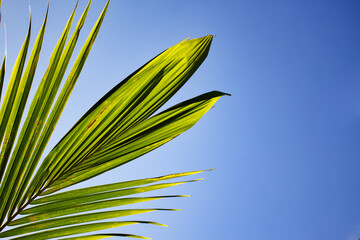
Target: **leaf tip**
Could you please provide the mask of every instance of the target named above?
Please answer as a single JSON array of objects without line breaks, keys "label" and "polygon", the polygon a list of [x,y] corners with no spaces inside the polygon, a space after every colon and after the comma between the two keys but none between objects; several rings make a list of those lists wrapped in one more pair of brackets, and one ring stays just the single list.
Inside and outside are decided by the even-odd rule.
[{"label": "leaf tip", "polygon": [[169,227],[167,226],[169,225],[158,223],[156,225],[165,227]]},{"label": "leaf tip", "polygon": [[179,195],[179,197],[193,197],[190,195]]},{"label": "leaf tip", "polygon": [[198,179],[190,180],[187,182],[195,182],[200,181],[206,179],[204,178],[200,178]]}]

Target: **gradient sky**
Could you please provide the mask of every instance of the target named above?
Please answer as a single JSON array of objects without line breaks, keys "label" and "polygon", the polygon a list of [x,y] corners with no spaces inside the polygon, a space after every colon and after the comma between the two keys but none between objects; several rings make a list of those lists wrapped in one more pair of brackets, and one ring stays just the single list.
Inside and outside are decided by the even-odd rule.
[{"label": "gradient sky", "polygon": [[[195,75],[167,105],[171,105],[208,91],[217,90],[231,93],[232,97],[223,97],[209,113],[194,127],[171,142],[137,160],[81,185],[85,186],[167,174],[177,172],[213,168],[217,170],[198,175],[206,180],[152,193],[146,195],[179,194],[192,194],[193,198],[171,199],[136,205],[140,208],[146,207],[181,208],[181,212],[160,212],[133,216],[127,219],[156,220],[170,227],[134,226],[104,232],[123,232],[144,235],[157,240],[352,240],[360,238],[360,56],[360,0],[196,0],[113,0],[95,44],[51,141],[48,151],[92,104],[120,81],[158,53],[186,38],[211,34],[215,35],[209,56]],[[2,0],[2,24],[0,46],[4,45],[3,22],[7,27],[8,49],[8,67],[7,78],[26,33],[28,21],[28,0]],[[75,0],[51,1],[47,31],[36,78],[38,82],[44,72],[51,52],[75,4]],[[31,0],[33,20],[33,41],[45,14],[47,0]],[[79,42],[83,42],[106,1],[94,0]],[[80,0],[77,19],[88,1]]]}]

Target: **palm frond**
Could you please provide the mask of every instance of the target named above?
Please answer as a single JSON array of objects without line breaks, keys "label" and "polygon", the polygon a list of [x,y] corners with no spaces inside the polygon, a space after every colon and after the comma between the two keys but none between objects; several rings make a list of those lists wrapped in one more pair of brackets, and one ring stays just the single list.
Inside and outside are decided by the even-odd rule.
[{"label": "palm frond", "polygon": [[[60,86],[72,56],[91,4],[90,0],[70,37],[70,31],[77,7],[76,5],[51,55],[47,69],[32,100],[23,124],[20,124],[33,81],[45,33],[49,6],[42,26],[38,34],[27,63],[26,58],[29,46],[31,30],[31,16],[28,32],[13,69],[0,110],[0,141],[1,145],[0,166],[0,238],[27,239],[50,239],[122,226],[141,223],[163,225],[154,222],[136,221],[96,222],[102,220],[161,210],[177,210],[160,208],[144,209],[125,209],[106,211],[104,209],[166,198],[189,197],[186,195],[171,195],[134,197],[129,195],[147,192],[196,181],[200,179],[166,183],[156,182],[197,174],[204,171],[188,172],[102,185],[67,191],[65,188],[92,178],[135,159],[155,149],[176,137],[196,124],[224,93],[216,91],[206,93],[178,104],[154,115],[188,80],[207,57],[212,40],[212,36],[186,40],[166,50],[141,67],[111,90],[89,109],[41,162],[41,157],[85,63],[105,17],[110,1],[107,2],[79,53],[61,90]],[[148,239],[141,236],[122,233],[83,235],[64,239],[100,239],[116,236]],[[0,89],[4,81],[6,54],[0,70]]]}]

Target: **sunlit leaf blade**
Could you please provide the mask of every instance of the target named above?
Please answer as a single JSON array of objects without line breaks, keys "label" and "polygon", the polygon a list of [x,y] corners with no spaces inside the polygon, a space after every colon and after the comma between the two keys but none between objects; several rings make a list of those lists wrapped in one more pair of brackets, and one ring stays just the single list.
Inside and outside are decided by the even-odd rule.
[{"label": "sunlit leaf blade", "polygon": [[[121,157],[138,150],[145,149],[155,143],[164,143],[184,132],[194,125],[224,93],[218,92],[210,92],[184,102],[177,105],[147,120],[141,122],[137,125],[117,138],[112,140],[82,161],[82,163],[66,174],[70,175],[72,171],[79,175],[79,172],[112,160],[118,158],[120,158],[116,160],[118,165],[125,163],[121,158]],[[106,167],[104,171],[110,170],[110,167]]]},{"label": "sunlit leaf blade", "polygon": [[[91,165],[97,163],[97,164],[103,159],[107,161],[134,151],[140,148],[146,147],[146,144],[150,144],[164,140],[169,138],[173,138],[178,135],[187,130],[197,122],[224,93],[218,92],[209,92],[211,93],[204,94],[179,104],[151,118],[141,122],[115,139],[113,139],[83,160],[79,167],[86,168]],[[76,167],[73,171],[77,171]]]},{"label": "sunlit leaf blade", "polygon": [[101,209],[126,205],[155,200],[166,198],[183,197],[189,197],[189,195],[170,195],[166,196],[142,197],[124,198],[115,199],[93,202],[85,204],[77,205],[65,209],[63,208],[58,208],[50,209],[46,206],[43,207],[41,206],[30,208],[21,212],[21,215],[45,213],[54,212],[51,216],[63,216],[78,213]]},{"label": "sunlit leaf blade", "polygon": [[127,237],[141,239],[152,239],[147,237],[137,235],[129,234],[113,233],[109,233],[107,234],[101,234],[91,235],[76,237],[64,238],[61,240],[84,240],[82,239],[89,240],[95,240],[107,238],[112,237]]},{"label": "sunlit leaf blade", "polygon": [[[18,206],[21,198],[24,193],[28,183],[29,183],[31,177],[41,155],[37,151],[30,157],[38,139],[55,96],[63,75],[59,69],[63,68],[69,64],[65,61],[67,53],[72,53],[74,43],[73,39],[77,39],[77,34],[75,33],[67,45],[66,49],[63,54],[64,48],[73,20],[76,9],[76,6],[68,21],[56,46],[55,47],[51,56],[47,70],[40,83],[32,102],[25,122],[21,132],[18,144],[21,154],[16,156],[19,159],[23,158],[21,167],[22,171],[18,176],[17,187],[14,189],[18,189],[14,207]],[[74,30],[78,33],[78,28]],[[30,156],[25,159],[24,156]]]},{"label": "sunlit leaf blade", "polygon": [[[78,215],[51,219],[51,218],[44,215],[40,215],[34,216],[30,218],[22,218],[21,221],[16,222],[15,225],[23,224],[27,224],[10,230],[2,233],[0,233],[0,237],[6,237],[18,235],[52,228],[84,223],[91,222],[113,218],[115,218],[133,215],[151,212],[156,211],[175,211],[178,209],[126,209],[124,210],[106,211],[94,213],[90,213]],[[46,221],[39,221],[44,220]]]},{"label": "sunlit leaf blade", "polygon": [[[48,13],[47,10],[45,19],[37,37],[25,71],[22,77],[18,88],[18,92],[15,99],[13,108],[10,116],[8,125],[5,136],[5,139],[9,138],[9,144],[2,146],[2,150],[5,150],[3,157],[6,158],[10,156],[10,152],[14,143],[16,134],[18,130],[23,112],[25,107],[34,77],[41,49],[45,31]],[[6,204],[3,214],[8,211],[8,214],[12,214],[11,209],[14,204],[13,199],[17,192],[18,188],[14,183],[19,181],[17,174],[21,170],[20,166],[24,158],[23,154],[21,158],[16,159],[16,154],[21,153],[22,149],[19,150],[19,145],[17,145],[7,166],[7,169],[1,183],[1,203]],[[19,139],[24,139],[24,135],[20,135]]]},{"label": "sunlit leaf blade", "polygon": [[141,223],[146,224],[150,224],[162,226],[167,226],[165,225],[154,222],[144,221],[123,221],[121,222],[104,222],[88,224],[74,226],[56,229],[33,234],[24,236],[23,237],[13,238],[13,240],[23,240],[46,239],[52,239],[58,237],[66,236],[95,231],[112,228],[135,224]]},{"label": "sunlit leaf blade", "polygon": [[53,194],[34,200],[31,204],[39,204],[46,203],[54,201],[59,201],[81,197],[88,195],[95,194],[128,188],[144,185],[160,181],[163,181],[171,179],[180,177],[187,176],[203,172],[204,171],[190,171],[192,172],[187,172],[171,174],[158,177],[141,179],[135,180],[103,185],[96,186],[79,189]]},{"label": "sunlit leaf blade", "polygon": [[54,182],[54,186],[43,194],[47,194],[98,175],[102,173],[136,158],[158,147],[167,142],[187,130],[195,124],[224,93],[218,92],[210,92],[184,102],[177,105],[149,119],[143,121],[126,132],[121,136],[113,140],[86,158],[64,174],[63,178]]},{"label": "sunlit leaf blade", "polygon": [[[51,112],[45,128],[47,131],[45,138],[48,139],[51,132],[53,128],[56,124],[63,110],[73,88],[76,82],[85,63],[87,57],[98,33],[101,25],[106,13],[110,1],[108,1],[96,23],[88,37],[78,56],[76,60],[61,92]],[[36,186],[35,195],[38,188],[42,185],[44,180],[46,180],[48,174],[52,174],[48,170],[47,166],[49,163],[45,158],[45,160],[38,171],[36,176],[32,184],[34,186]]]},{"label": "sunlit leaf blade", "polygon": [[5,53],[4,58],[1,66],[0,73],[0,101],[1,99],[3,86],[5,74],[6,62],[6,55]]},{"label": "sunlit leaf blade", "polygon": [[[16,95],[19,85],[22,73],[25,63],[25,61],[29,44],[31,27],[31,20],[30,22],[28,32],[24,42],[14,65],[12,73],[9,82],[2,105],[0,111],[0,117],[1,121],[0,126],[0,142],[2,142],[3,146],[7,145],[9,139],[3,139],[6,129],[7,129],[8,121],[10,117],[11,110],[12,110]],[[2,179],[7,163],[7,159],[0,155],[0,179]],[[3,147],[2,147],[1,151],[3,151]]]},{"label": "sunlit leaf blade", "polygon": [[105,142],[115,132],[111,131],[121,123],[121,127],[117,128],[117,132],[125,130],[147,117],[165,103],[188,79],[206,57],[212,37],[208,36],[203,38],[185,41],[167,50],[151,61],[123,83],[116,87],[104,98],[97,103],[91,112],[87,113],[85,117],[72,129],[53,150],[43,162],[49,166],[47,172],[51,172],[49,179],[44,179],[50,183],[54,178],[73,163],[80,160],[99,144]]},{"label": "sunlit leaf blade", "polygon": [[[29,44],[31,28],[31,20],[30,20],[28,32],[25,40],[18,56],[14,65],[14,66],[5,96],[5,97],[0,110],[0,117],[1,121],[0,128],[0,142],[2,142],[1,152],[0,157],[0,175],[1,183],[3,182],[3,174],[4,174],[10,152],[7,146],[15,139],[15,136],[9,136],[7,133],[7,137],[4,138],[4,134],[9,131],[8,129],[13,127],[8,127],[9,120],[11,116],[11,112],[13,108],[16,98],[21,98],[21,96],[17,94],[23,69],[24,68],[26,56]],[[7,213],[5,208],[6,204],[6,198],[2,196],[7,193],[1,191],[0,196],[0,215],[1,213],[0,221],[0,225],[4,220]],[[10,121],[10,126],[14,123]],[[5,187],[1,185],[1,190]],[[5,151],[7,153],[5,156]]]},{"label": "sunlit leaf blade", "polygon": [[[41,220],[49,218],[49,217],[62,216],[63,214],[62,210],[66,208],[72,208],[78,205],[88,203],[126,196],[156,190],[174,186],[185,183],[186,182],[178,182],[174,183],[157,184],[144,187],[133,188],[118,190],[117,191],[105,192],[98,194],[89,195],[77,198],[56,202],[46,204],[38,206],[34,209],[40,213],[27,216],[12,221],[9,225],[17,225],[37,220]],[[48,211],[45,210],[48,209]]]},{"label": "sunlit leaf blade", "polygon": [[[25,134],[28,135],[31,140],[26,142],[26,155],[29,156],[23,167],[25,171],[20,183],[21,188],[20,193],[24,192],[39,161],[48,140],[52,132],[51,127],[55,127],[49,124],[45,127],[41,135],[40,134],[45,122],[66,70],[78,39],[80,31],[84,23],[90,6],[90,1],[80,18],[80,19],[68,43],[65,45],[73,20],[77,6],[76,5],[67,23],[51,56],[48,68],[41,82],[35,95],[31,106],[29,112],[28,118],[24,125]],[[29,198],[24,198],[21,203],[22,205]],[[21,194],[15,202],[19,203]],[[31,191],[27,191],[27,197],[29,197]]]}]

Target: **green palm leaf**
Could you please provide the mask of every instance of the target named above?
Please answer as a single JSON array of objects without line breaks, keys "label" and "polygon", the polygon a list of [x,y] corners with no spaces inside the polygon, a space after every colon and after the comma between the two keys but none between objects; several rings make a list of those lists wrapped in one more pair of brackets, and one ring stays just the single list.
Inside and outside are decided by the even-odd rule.
[{"label": "green palm leaf", "polygon": [[[199,180],[158,183],[157,182],[196,174],[204,171],[188,172],[102,185],[67,191],[57,192],[70,186],[92,178],[135,159],[153,150],[176,137],[196,124],[224,93],[216,91],[203,94],[178,104],[160,113],[154,115],[189,79],[206,58],[213,36],[185,40],[166,50],[141,67],[111,90],[86,112],[41,162],[40,159],[85,63],[100,29],[110,2],[108,1],[80,51],[61,90],[60,87],[90,7],[90,0],[71,35],[70,30],[74,19],[77,3],[66,25],[50,58],[48,67],[31,102],[28,112],[22,125],[21,120],[33,81],[45,33],[48,14],[47,10],[45,19],[36,39],[28,61],[26,59],[30,41],[31,25],[30,21],[28,33],[14,65],[0,110],[0,142],[1,146],[0,165],[0,238],[27,239],[50,239],[139,223],[158,224],[153,222],[137,221],[96,222],[102,220],[161,210],[176,210],[159,208],[145,209],[123,209],[108,211],[103,209],[167,198],[187,197],[187,195],[141,196],[135,197],[131,195],[157,190]],[[141,236],[121,233],[82,235],[64,239],[101,239],[116,236],[149,239]],[[0,70],[0,97],[5,74],[6,54]]]},{"label": "green palm leaf", "polygon": [[30,239],[28,240],[39,239],[53,239],[53,238],[83,233],[94,231],[111,228],[119,227],[124,226],[141,223],[146,224],[150,224],[162,226],[167,226],[165,225],[154,222],[144,221],[123,221],[121,222],[106,222],[87,224],[68,227],[50,230],[48,231],[32,234],[21,237],[14,238],[14,240],[25,240]]},{"label": "green palm leaf", "polygon": [[174,209],[124,209],[126,210],[107,211],[103,212],[83,214],[75,216],[65,217],[48,220],[34,223],[33,223],[29,223],[39,220],[39,218],[34,217],[26,219],[29,221],[25,221],[21,224],[30,224],[10,230],[6,232],[1,233],[0,237],[1,236],[7,237],[41,230],[51,228],[64,226],[77,224],[81,223],[90,222],[112,218],[122,217],[132,215],[162,210],[176,210]]},{"label": "green palm leaf", "polygon": [[84,240],[82,239],[91,240],[95,240],[107,238],[112,237],[128,237],[140,239],[152,239],[150,238],[137,235],[128,234],[110,233],[108,234],[104,234],[90,235],[78,237],[64,238],[62,239],[67,240]]},{"label": "green palm leaf", "polygon": [[105,193],[106,192],[123,189],[127,189],[132,187],[136,187],[141,185],[145,185],[160,181],[163,181],[175,178],[187,176],[203,172],[204,171],[191,171],[193,172],[188,172],[172,174],[167,175],[153,178],[148,178],[135,180],[103,185],[96,186],[79,189],[48,195],[44,197],[35,200],[30,204],[41,204],[51,202],[59,201],[76,198],[85,196],[93,194]]}]

